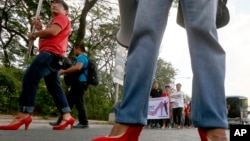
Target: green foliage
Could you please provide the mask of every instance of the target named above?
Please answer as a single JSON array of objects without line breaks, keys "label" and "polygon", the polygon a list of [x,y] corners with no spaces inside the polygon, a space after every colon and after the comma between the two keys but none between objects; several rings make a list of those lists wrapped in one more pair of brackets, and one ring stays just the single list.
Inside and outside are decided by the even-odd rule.
[{"label": "green foliage", "polygon": [[0,108],[0,112],[7,112],[11,113],[11,112],[15,111],[13,108],[17,109],[17,103],[19,94],[19,90],[21,85],[21,81],[20,80],[22,75],[22,71],[15,68],[10,68],[0,67]]},{"label": "green foliage", "polygon": [[[38,4],[37,0],[3,0],[0,10],[0,19],[1,24],[0,29],[1,36],[0,50],[3,51],[3,59],[1,60],[4,66],[9,67],[16,65],[23,65],[25,55],[26,55],[29,42],[27,38],[27,33],[32,31],[31,30],[31,26],[32,27],[31,23],[32,19],[35,15],[37,6]],[[41,13],[41,17],[43,17],[43,23],[47,23],[49,19],[51,14],[50,9],[48,2],[49,1],[43,1],[43,5]],[[37,50],[36,46],[34,50]]]},{"label": "green foliage", "polygon": [[90,86],[88,90],[86,91],[85,98],[88,114],[88,115],[90,119],[94,119],[107,120],[108,118],[109,113],[112,112],[112,106],[114,102],[114,99],[112,95],[112,85],[109,85],[109,83],[112,83],[112,77],[107,77],[110,76],[110,75],[104,72],[102,72],[99,74],[102,79],[100,80],[100,84],[96,86]]},{"label": "green foliage", "polygon": [[85,97],[86,105],[88,113],[88,115],[90,119],[94,119],[107,120],[108,118],[108,114],[111,112],[112,108],[112,104],[107,98],[108,92],[109,91],[105,90],[104,85],[99,85],[97,86],[90,86],[89,90],[86,92]]},{"label": "green foliage", "polygon": [[176,70],[173,68],[172,64],[167,62],[160,58],[158,61],[157,66],[156,74],[155,75],[155,79],[158,81],[159,87],[163,89],[166,84],[171,84],[176,74]]},{"label": "green foliage", "polygon": [[57,115],[57,111],[58,112],[51,95],[48,92],[46,86],[44,82],[44,80],[41,80],[39,84],[39,88],[38,88],[36,100],[34,112],[33,114],[36,115],[49,116],[53,116]]}]

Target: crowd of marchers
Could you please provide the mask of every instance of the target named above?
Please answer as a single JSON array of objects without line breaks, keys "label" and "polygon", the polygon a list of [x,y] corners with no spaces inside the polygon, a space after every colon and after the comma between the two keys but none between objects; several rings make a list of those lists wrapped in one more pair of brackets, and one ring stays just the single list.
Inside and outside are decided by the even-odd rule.
[{"label": "crowd of marchers", "polygon": [[150,98],[168,97],[169,98],[170,104],[167,105],[169,110],[169,116],[168,118],[160,119],[148,119],[148,123],[147,128],[156,129],[163,129],[167,128],[169,129],[174,128],[178,129],[187,128],[193,128],[191,117],[190,112],[191,114],[191,101],[188,101],[188,100],[185,93],[181,90],[182,85],[179,83],[176,84],[174,89],[171,85],[168,84],[164,86],[164,90],[161,89],[157,81],[156,80],[153,84],[150,94]]}]

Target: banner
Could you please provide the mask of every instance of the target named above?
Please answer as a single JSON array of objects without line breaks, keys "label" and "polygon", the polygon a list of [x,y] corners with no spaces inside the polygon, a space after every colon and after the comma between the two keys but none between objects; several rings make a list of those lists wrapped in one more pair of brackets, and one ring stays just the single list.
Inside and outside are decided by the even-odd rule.
[{"label": "banner", "polygon": [[170,106],[170,102],[168,97],[162,97],[158,98],[150,98],[149,100],[148,115],[148,119],[165,119],[169,118],[170,113],[168,112],[170,112],[169,108]]},{"label": "banner", "polygon": [[180,93],[174,93],[170,95],[171,102],[182,101],[184,99],[182,94]]}]

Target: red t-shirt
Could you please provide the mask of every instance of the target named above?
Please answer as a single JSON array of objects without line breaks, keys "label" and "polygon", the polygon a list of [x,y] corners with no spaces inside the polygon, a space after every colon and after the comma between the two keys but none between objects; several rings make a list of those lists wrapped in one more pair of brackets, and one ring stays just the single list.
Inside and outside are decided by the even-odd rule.
[{"label": "red t-shirt", "polygon": [[39,52],[46,51],[47,51],[64,56],[65,55],[68,44],[68,39],[70,32],[71,28],[71,24],[67,16],[62,14],[58,14],[60,15],[55,16],[48,25],[47,28],[49,28],[52,24],[56,24],[60,26],[62,30],[58,33],[58,35],[45,38],[40,38],[39,41]]},{"label": "red t-shirt", "polygon": [[169,95],[169,94],[165,92],[163,93],[162,93],[161,97],[168,97]]}]

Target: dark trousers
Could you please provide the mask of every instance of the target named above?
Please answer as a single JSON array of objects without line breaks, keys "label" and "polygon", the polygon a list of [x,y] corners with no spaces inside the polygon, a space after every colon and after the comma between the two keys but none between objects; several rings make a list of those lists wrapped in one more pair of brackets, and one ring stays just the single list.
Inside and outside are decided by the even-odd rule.
[{"label": "dark trousers", "polygon": [[191,125],[191,121],[189,117],[185,117],[184,127],[185,126],[190,127]]},{"label": "dark trousers", "polygon": [[[67,99],[69,106],[71,109],[75,106],[78,112],[78,119],[80,124],[84,125],[88,125],[87,111],[86,108],[84,96],[84,91],[87,90],[88,86],[87,83],[77,81],[79,82],[77,82],[71,86],[69,92],[67,94]],[[61,115],[58,120],[58,122],[61,122],[62,118]]]},{"label": "dark trousers", "polygon": [[88,125],[87,111],[86,108],[84,97],[84,92],[87,88],[87,84],[83,82],[79,82],[77,83],[72,86],[71,87],[68,94],[67,93],[67,98],[69,106],[71,109],[75,106],[78,112],[78,117],[79,123],[83,124],[84,125]]},{"label": "dark trousers", "polygon": [[173,108],[173,119],[175,124],[179,126],[181,125],[182,119],[182,114],[183,108],[179,107],[180,108]]}]

